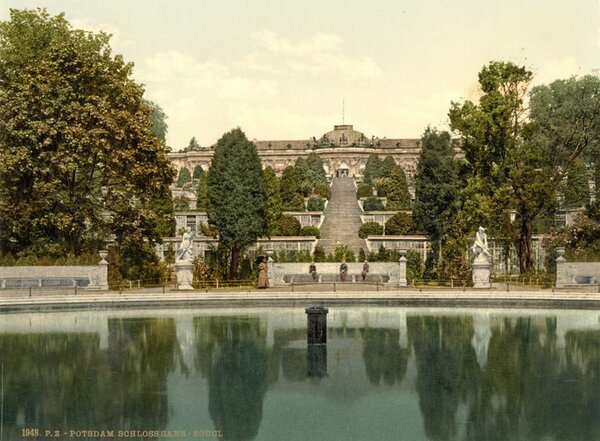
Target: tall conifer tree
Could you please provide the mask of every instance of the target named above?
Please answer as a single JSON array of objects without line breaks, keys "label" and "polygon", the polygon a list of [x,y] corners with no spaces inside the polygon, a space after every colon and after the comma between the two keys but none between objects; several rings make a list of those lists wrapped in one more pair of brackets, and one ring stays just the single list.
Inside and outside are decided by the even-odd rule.
[{"label": "tall conifer tree", "polygon": [[229,279],[236,278],[241,252],[248,246],[256,242],[257,238],[266,233],[265,210],[265,193],[261,163],[254,144],[248,140],[240,127],[224,134],[216,144],[208,175],[208,197],[207,212],[210,225],[216,228],[219,233],[219,246],[230,251],[230,258]]}]

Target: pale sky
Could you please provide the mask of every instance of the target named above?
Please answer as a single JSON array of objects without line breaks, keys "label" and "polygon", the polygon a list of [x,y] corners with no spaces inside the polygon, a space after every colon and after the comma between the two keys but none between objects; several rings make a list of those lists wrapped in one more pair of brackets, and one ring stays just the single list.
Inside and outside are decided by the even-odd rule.
[{"label": "pale sky", "polygon": [[9,8],[46,7],[53,15],[62,11],[76,28],[113,33],[112,50],[135,64],[134,78],[145,85],[146,97],[158,103],[168,116],[167,144],[177,151],[186,146],[194,135],[201,145],[210,146],[225,132],[239,125],[251,140],[285,140],[317,138],[342,122],[342,104],[345,100],[345,121],[370,137],[407,138],[420,137],[427,125],[447,128],[447,112],[451,102],[476,97],[478,71],[491,60],[505,60],[529,67],[535,74],[536,85],[575,75],[597,74],[600,67],[600,0],[309,0],[50,0],[44,1],[0,0],[0,21],[9,18]]}]

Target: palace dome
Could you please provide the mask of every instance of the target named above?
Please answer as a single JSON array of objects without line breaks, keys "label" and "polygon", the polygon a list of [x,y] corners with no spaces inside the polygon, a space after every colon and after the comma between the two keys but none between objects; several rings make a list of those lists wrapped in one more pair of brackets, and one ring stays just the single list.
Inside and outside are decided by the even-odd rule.
[{"label": "palace dome", "polygon": [[326,133],[321,137],[320,142],[324,144],[332,144],[336,146],[352,146],[356,147],[368,145],[369,141],[362,132],[354,130],[352,125],[335,125],[333,130]]}]

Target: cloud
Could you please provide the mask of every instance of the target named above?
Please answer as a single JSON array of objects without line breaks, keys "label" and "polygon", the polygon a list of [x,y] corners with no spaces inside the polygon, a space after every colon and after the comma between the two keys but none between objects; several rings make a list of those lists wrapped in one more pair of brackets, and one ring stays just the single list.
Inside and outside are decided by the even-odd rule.
[{"label": "cloud", "polygon": [[381,68],[369,57],[354,57],[345,53],[342,38],[334,34],[319,32],[305,39],[294,42],[282,37],[271,31],[263,30],[250,35],[257,45],[240,64],[241,67],[251,70],[278,75],[304,75],[317,76],[326,72],[333,73],[342,73],[352,79],[366,79],[380,77],[383,73]]},{"label": "cloud", "polygon": [[566,56],[561,58],[550,59],[541,64],[539,68],[534,69],[534,78],[531,85],[536,85],[547,84],[557,79],[566,79],[581,73],[581,67],[576,59],[570,56]]},{"label": "cloud", "polygon": [[[167,137],[168,142],[175,150],[185,145],[195,135],[203,145],[213,144],[223,132],[240,125],[250,138],[271,139],[297,137],[301,139],[314,135],[315,127],[322,126],[324,120],[329,121],[328,108],[315,108],[315,103],[341,99],[333,89],[341,85],[348,90],[360,90],[365,83],[374,84],[383,78],[382,69],[370,58],[346,54],[343,39],[334,34],[318,33],[299,40],[293,41],[270,31],[260,31],[252,34],[250,52],[241,60],[231,61],[203,58],[194,54],[173,50],[156,53],[136,65],[134,76],[146,86],[148,98],[159,104],[168,116],[169,131]],[[315,86],[316,81],[329,82],[326,86]]]},{"label": "cloud", "polygon": [[127,52],[124,48],[133,47],[137,44],[137,42],[127,37],[127,33],[123,32],[113,24],[88,18],[75,18],[71,19],[68,19],[74,29],[80,29],[95,33],[103,32],[111,35],[110,43],[111,47],[119,53],[123,52],[123,53]]}]

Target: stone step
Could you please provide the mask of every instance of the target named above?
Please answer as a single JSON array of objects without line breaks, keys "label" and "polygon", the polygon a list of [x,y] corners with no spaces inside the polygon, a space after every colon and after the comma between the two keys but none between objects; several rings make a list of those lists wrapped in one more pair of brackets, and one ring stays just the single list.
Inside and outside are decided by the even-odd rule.
[{"label": "stone step", "polygon": [[366,242],[358,237],[358,230],[362,224],[360,217],[362,212],[356,198],[356,188],[352,178],[333,178],[331,190],[331,197],[324,213],[325,218],[321,228],[321,239],[319,243],[327,253],[333,252],[337,244],[346,245],[352,250],[357,253],[360,248],[366,249]]}]

